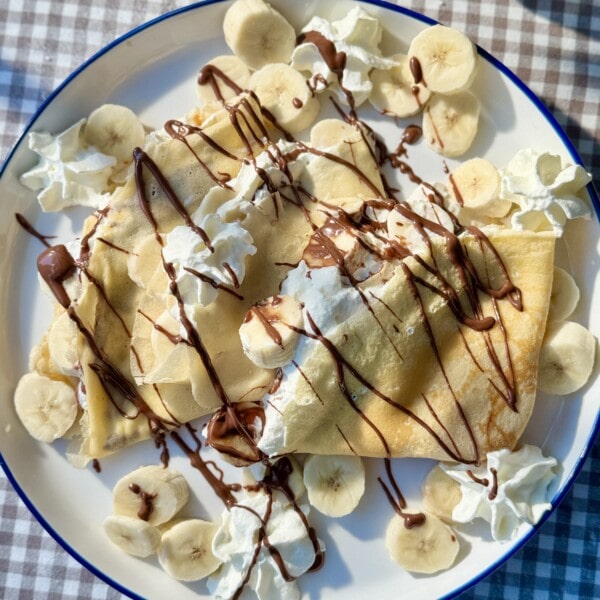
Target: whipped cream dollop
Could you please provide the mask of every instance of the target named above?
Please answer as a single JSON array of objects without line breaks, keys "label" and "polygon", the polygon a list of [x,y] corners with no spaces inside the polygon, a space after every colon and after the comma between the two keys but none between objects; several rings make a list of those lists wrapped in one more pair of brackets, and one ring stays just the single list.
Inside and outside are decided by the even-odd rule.
[{"label": "whipped cream dollop", "polygon": [[461,501],[454,507],[452,515],[453,520],[462,523],[467,523],[478,517],[482,518],[490,523],[493,538],[497,541],[507,541],[514,537],[521,523],[535,524],[551,506],[548,500],[548,488],[555,475],[554,469],[558,461],[552,457],[544,457],[540,448],[532,445],[524,445],[520,450],[512,451],[505,449],[488,453],[486,464],[476,468],[468,465],[440,463],[442,470],[460,485],[462,496]]},{"label": "whipped cream dollop", "polygon": [[315,552],[305,524],[297,509],[281,495],[259,492],[241,497],[236,505],[223,513],[221,524],[213,540],[212,551],[223,563],[222,567],[207,580],[209,590],[212,596],[219,599],[230,599],[241,589],[249,571],[250,575],[242,593],[242,598],[257,598],[261,600],[297,600],[301,596],[295,581],[286,581],[278,564],[269,550],[268,545],[277,549],[286,571],[292,577],[297,578],[311,568],[315,559]]},{"label": "whipped cream dollop", "polygon": [[109,180],[117,163],[116,158],[102,153],[94,147],[86,144],[83,135],[83,130],[86,120],[82,119],[63,132],[55,136],[46,132],[29,134],[28,145],[40,158],[38,164],[20,176],[21,183],[32,190],[38,192],[37,199],[43,210],[49,212],[59,211],[71,206],[77,205],[101,208],[109,198]]},{"label": "whipped cream dollop", "polygon": [[163,248],[163,258],[175,267],[177,283],[185,304],[190,306],[199,304],[205,306],[216,300],[218,289],[216,285],[221,284],[233,289],[239,287],[245,278],[245,258],[256,253],[252,237],[238,221],[226,222],[217,214],[209,214],[196,223],[209,239],[210,248],[199,232],[186,225],[177,226],[166,235],[166,242]]},{"label": "whipped cream dollop", "polygon": [[500,198],[517,204],[519,208],[511,214],[511,225],[516,230],[554,230],[560,237],[563,233],[565,224],[568,219],[587,218],[591,215],[590,205],[578,194],[591,180],[591,176],[579,165],[570,165],[564,166],[560,157],[549,153],[539,153],[532,149],[525,149],[518,152],[507,166],[502,175],[501,181]]},{"label": "whipped cream dollop", "polygon": [[259,210],[264,203],[278,201],[273,195],[278,191],[293,185],[296,177],[304,170],[303,160],[286,161],[287,169],[281,169],[280,158],[297,148],[297,144],[283,140],[269,146],[257,157],[244,163],[237,176],[229,181],[227,187],[217,186],[211,188],[192,217],[192,221],[207,234],[212,250],[208,247],[200,234],[187,225],[177,226],[165,236],[163,258],[175,266],[178,285],[186,305],[208,305],[216,299],[218,291],[214,284],[220,284],[232,288],[238,288],[244,281],[246,258],[257,253],[251,235],[242,224],[251,210]]},{"label": "whipped cream dollop", "polygon": [[308,313],[324,335],[328,333],[344,322],[364,305],[357,289],[344,279],[337,266],[330,266],[313,269],[309,268],[303,259],[297,267],[289,271],[281,287],[281,293],[292,296],[303,306],[304,315]]},{"label": "whipped cream dollop", "polygon": [[[315,333],[310,323],[311,318],[323,336],[331,335],[338,326],[364,307],[360,294],[349,282],[345,282],[337,265],[313,269],[309,268],[304,260],[297,267],[289,271],[281,289],[282,293],[296,298],[303,306],[305,328],[310,333]],[[286,446],[286,426],[283,415],[288,404],[303,401],[294,394],[303,376],[302,366],[314,353],[320,341],[301,335],[292,361],[282,368],[282,376],[281,383],[273,394],[267,396],[264,403],[266,416],[264,429],[258,445],[262,451],[269,455],[275,455]]]},{"label": "whipped cream dollop", "polygon": [[296,70],[309,72],[311,85],[318,93],[330,87],[335,90],[341,102],[348,104],[345,91],[352,93],[356,107],[365,102],[373,88],[368,75],[372,68],[389,69],[397,64],[392,60],[382,57],[379,45],[382,35],[382,28],[378,20],[372,17],[359,7],[355,7],[341,20],[330,22],[320,17],[313,17],[302,30],[303,33],[316,32],[334,44],[336,53],[345,53],[345,62],[340,89],[337,74],[333,71],[318,46],[310,41],[300,43],[293,52],[291,64]]}]

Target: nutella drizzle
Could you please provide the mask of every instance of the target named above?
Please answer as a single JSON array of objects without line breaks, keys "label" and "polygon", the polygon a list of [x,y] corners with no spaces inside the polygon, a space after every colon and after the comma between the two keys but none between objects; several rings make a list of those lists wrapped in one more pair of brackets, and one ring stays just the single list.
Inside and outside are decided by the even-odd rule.
[{"label": "nutella drizzle", "polygon": [[468,469],[466,472],[469,477],[476,483],[481,485],[484,487],[488,487],[489,485],[489,480],[486,478],[480,478],[475,475],[472,470]]},{"label": "nutella drizzle", "polygon": [[128,485],[131,492],[139,497],[141,504],[137,514],[138,518],[144,521],[148,521],[153,513],[154,507],[154,500],[158,494],[151,494],[145,491],[137,484],[132,483]]},{"label": "nutella drizzle", "polygon": [[418,85],[418,84],[423,83],[425,86],[426,84],[423,79],[422,67],[417,57],[411,56],[409,60],[409,66],[413,79],[414,83]]},{"label": "nutella drizzle", "polygon": [[55,238],[56,236],[42,234],[37,231],[21,213],[15,213],[15,217],[20,226],[28,233],[40,241],[44,246],[49,247],[51,246],[47,240]]},{"label": "nutella drizzle", "polygon": [[492,485],[490,491],[488,495],[488,499],[491,501],[495,499],[497,496],[498,490],[498,486],[497,471],[494,467],[490,467],[490,471],[492,475]]}]

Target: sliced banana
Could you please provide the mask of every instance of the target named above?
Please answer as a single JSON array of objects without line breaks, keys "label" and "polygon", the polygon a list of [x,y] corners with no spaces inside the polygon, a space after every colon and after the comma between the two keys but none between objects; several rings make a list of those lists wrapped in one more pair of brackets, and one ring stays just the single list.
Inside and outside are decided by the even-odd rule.
[{"label": "sliced banana", "polygon": [[426,511],[433,514],[447,522],[453,522],[452,513],[455,507],[460,501],[462,497],[459,484],[445,473],[438,465],[431,470],[426,477],[422,485],[423,505]]},{"label": "sliced banana", "polygon": [[259,69],[267,64],[276,63],[288,63],[296,44],[296,34],[293,28],[285,18],[268,4],[262,0],[238,0],[230,6],[224,17],[223,28],[226,43],[236,56],[253,69]]},{"label": "sliced banana", "polygon": [[488,160],[481,158],[473,158],[459,165],[449,176],[450,188],[453,192],[458,203],[465,208],[489,217],[501,217],[505,216],[513,203],[499,198],[501,177],[497,168]]},{"label": "sliced banana", "polygon": [[115,157],[118,161],[126,162],[131,160],[133,149],[144,144],[146,133],[143,125],[133,111],[126,106],[111,104],[104,104],[90,114],[85,125],[84,136],[87,143],[95,147],[103,153]]},{"label": "sliced banana", "polygon": [[408,52],[409,60],[417,61],[424,85],[433,92],[444,94],[452,94],[467,89],[471,84],[477,71],[477,53],[475,45],[470,41],[468,37],[458,30],[438,24],[424,30],[415,37],[410,44]]},{"label": "sliced banana", "polygon": [[300,303],[294,297],[287,295],[279,295],[266,299],[252,307],[247,313],[239,330],[243,351],[250,360],[259,367],[270,369],[283,366],[290,362],[294,354],[300,335],[294,328],[302,328],[304,320]]},{"label": "sliced banana", "polygon": [[387,526],[385,543],[390,556],[401,566],[409,572],[430,574],[447,569],[452,566],[456,559],[460,546],[456,535],[450,527],[433,514],[426,514],[425,520],[422,524],[408,528],[405,524],[405,520],[396,514]]},{"label": "sliced banana", "polygon": [[249,83],[249,88],[256,93],[262,106],[272,114],[277,122],[282,128],[290,133],[297,133],[311,126],[318,116],[320,109],[320,104],[316,97],[312,95],[304,76],[289,65],[282,63],[273,63],[265,66],[252,74]]},{"label": "sliced banana", "polygon": [[398,54],[390,57],[398,64],[390,69],[373,69],[369,76],[373,87],[369,99],[373,107],[380,112],[401,118],[405,118],[417,114],[430,98],[431,91],[421,83],[415,83],[410,69],[408,55]]},{"label": "sliced banana", "polygon": [[17,386],[14,397],[15,409],[21,421],[31,436],[40,441],[50,443],[64,436],[74,423],[78,415],[79,407],[76,398],[75,390],[65,382],[50,379],[33,372],[22,376]]},{"label": "sliced banana", "polygon": [[323,514],[333,517],[339,517],[347,515],[355,509],[363,495],[365,490],[365,472],[363,463],[361,458],[357,456],[332,456],[310,455],[305,462],[303,476],[310,504]]},{"label": "sliced banana", "polygon": [[79,357],[77,348],[78,338],[78,328],[65,310],[53,321],[49,330],[47,340],[49,353],[52,360],[61,373],[68,376],[79,376],[80,372],[78,366]]},{"label": "sliced banana", "polygon": [[478,99],[470,92],[464,91],[450,96],[433,95],[423,112],[423,135],[428,145],[438,153],[451,158],[463,155],[471,146],[478,130],[480,107]]},{"label": "sliced banana", "polygon": [[[210,60],[207,65],[215,68],[242,89],[247,89],[250,79],[250,71],[246,64],[238,57],[234,55],[220,55]],[[219,91],[220,97],[216,94],[214,89],[210,82],[202,83],[199,80],[196,87],[198,96],[204,105],[210,105],[214,102],[222,99],[226,101],[236,96],[236,91],[226,84],[217,76],[215,80]]]},{"label": "sliced banana", "polygon": [[113,490],[113,514],[136,517],[153,525],[160,525],[172,519],[183,507],[187,503],[189,495],[189,488],[186,480],[180,473],[172,469],[156,465],[150,465],[139,468],[120,479],[116,484]]},{"label": "sliced banana", "polygon": [[185,581],[194,581],[204,578],[216,570],[222,562],[212,553],[212,541],[218,528],[217,524],[197,519],[186,519],[176,523],[165,531],[162,535],[160,545],[158,549],[158,558],[161,565],[168,575],[178,580]]},{"label": "sliced banana", "polygon": [[580,299],[580,290],[571,274],[559,267],[555,267],[550,301],[549,314],[548,319],[552,321],[562,321],[568,318],[574,311]]},{"label": "sliced banana", "polygon": [[565,395],[573,392],[584,386],[591,374],[594,364],[596,345],[596,340],[589,330],[580,324],[568,321],[562,321],[548,323],[540,354],[538,380],[538,386],[541,391],[551,394]]},{"label": "sliced banana", "polygon": [[125,552],[134,556],[141,557],[148,557],[156,552],[161,539],[161,535],[158,528],[138,518],[120,515],[111,515],[104,520],[104,530],[111,541]]}]

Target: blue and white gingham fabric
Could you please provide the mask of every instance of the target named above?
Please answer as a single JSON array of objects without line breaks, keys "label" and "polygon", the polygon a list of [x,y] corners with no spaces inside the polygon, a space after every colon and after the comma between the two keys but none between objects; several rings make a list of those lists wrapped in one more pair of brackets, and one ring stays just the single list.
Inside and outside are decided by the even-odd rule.
[{"label": "blue and white gingham fabric", "polygon": [[[404,0],[402,5],[461,29],[510,68],[545,102],[572,140],[597,183],[600,179],[600,10],[597,0]],[[181,0],[0,0],[0,161],[5,157],[35,109],[57,84],[91,54],[132,27],[187,3]],[[600,440],[595,446],[575,484],[556,511],[533,539],[504,565],[461,597],[465,599],[600,599]],[[36,522],[0,470],[0,599],[11,600],[119,599],[123,597],[76,562]]]}]

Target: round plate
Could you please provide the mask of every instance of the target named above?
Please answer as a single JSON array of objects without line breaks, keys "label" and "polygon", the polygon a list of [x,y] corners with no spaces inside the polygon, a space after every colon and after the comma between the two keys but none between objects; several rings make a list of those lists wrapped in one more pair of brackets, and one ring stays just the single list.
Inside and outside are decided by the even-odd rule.
[{"label": "round plate", "polygon": [[[102,460],[102,472],[74,469],[64,459],[64,443],[44,446],[27,435],[13,410],[12,395],[19,376],[27,370],[28,353],[47,327],[52,315],[51,301],[38,291],[35,262],[41,244],[23,232],[11,215],[0,224],[5,250],[0,258],[0,278],[3,282],[0,300],[0,396],[3,406],[0,430],[0,461],[12,483],[33,513],[65,549],[103,579],[129,596],[195,598],[209,595],[203,582],[187,585],[168,578],[155,559],[139,560],[121,553],[105,538],[101,522],[111,511],[111,490],[118,478],[141,464],[158,463],[159,457],[150,441]],[[104,102],[127,104],[151,127],[158,127],[169,118],[178,118],[195,105],[195,80],[199,67],[213,56],[228,52],[221,33],[221,23],[229,2],[198,3],[166,15],[140,27],[105,48],[74,73],[47,100],[29,124],[28,131],[60,132]],[[523,526],[514,540],[502,545],[491,540],[489,528],[477,523],[460,529],[462,547],[457,565],[444,573],[428,577],[408,574],[391,562],[382,540],[392,511],[375,479],[383,471],[383,462],[369,459],[367,495],[353,515],[332,521],[312,513],[310,518],[327,547],[325,568],[316,573],[303,576],[298,582],[305,597],[329,599],[377,597],[398,598],[398,590],[410,597],[453,596],[482,578],[519,548],[538,528]],[[482,62],[473,89],[482,102],[481,130],[468,156],[484,156],[501,167],[521,148],[531,147],[562,155],[568,162],[580,162],[575,150],[548,111],[519,80],[482,49]],[[579,392],[563,399],[540,396],[523,440],[540,446],[559,460],[560,470],[553,487],[553,507],[559,502],[580,469],[598,428],[600,381],[595,381]],[[597,260],[581,260],[597,252],[599,231],[597,219],[571,223],[558,246],[557,263],[568,268],[582,287],[582,299],[574,317],[598,336],[600,330]],[[20,185],[17,177],[36,162],[22,136],[2,169],[0,190],[5,216],[20,211],[44,234],[56,233],[61,240],[77,236],[85,212],[76,209],[63,214],[41,214],[33,194]],[[410,39],[431,22],[421,15],[380,2],[363,2],[362,7],[379,19],[385,29],[383,54],[406,51]],[[343,17],[356,2],[349,0],[272,1],[298,30],[314,14],[334,19]],[[172,465],[185,473],[194,493],[185,515],[217,518],[222,509],[196,471],[173,449]],[[418,506],[421,479],[434,463],[423,460],[393,461],[397,479],[410,504]],[[434,154],[422,143],[410,148],[410,164],[428,181],[445,180],[444,168],[455,164]],[[397,124],[371,111],[367,120],[394,148],[408,121]],[[412,183],[400,178],[399,187],[408,194]],[[600,204],[591,187],[589,192],[597,209]]]}]

